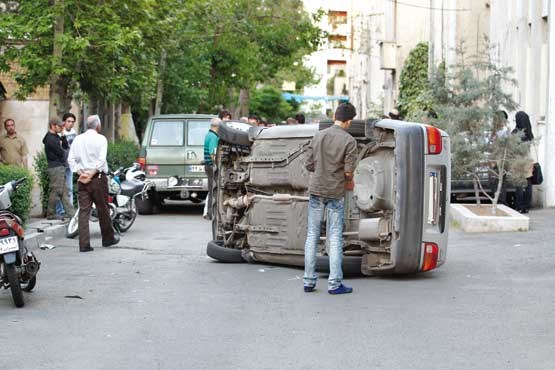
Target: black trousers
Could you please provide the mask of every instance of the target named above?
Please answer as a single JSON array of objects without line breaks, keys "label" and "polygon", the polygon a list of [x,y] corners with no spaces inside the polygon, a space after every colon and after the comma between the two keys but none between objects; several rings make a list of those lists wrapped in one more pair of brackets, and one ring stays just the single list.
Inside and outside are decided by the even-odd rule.
[{"label": "black trousers", "polygon": [[515,207],[517,211],[526,211],[531,208],[532,198],[532,187],[531,178],[527,178],[527,185],[518,187],[516,187],[515,192]]},{"label": "black trousers", "polygon": [[79,237],[79,246],[81,250],[90,246],[90,242],[89,221],[93,201],[97,210],[103,243],[109,242],[114,239],[114,230],[110,219],[108,203],[108,177],[104,174],[96,174],[89,183],[85,184],[78,182],[78,189],[79,213],[78,217]]}]

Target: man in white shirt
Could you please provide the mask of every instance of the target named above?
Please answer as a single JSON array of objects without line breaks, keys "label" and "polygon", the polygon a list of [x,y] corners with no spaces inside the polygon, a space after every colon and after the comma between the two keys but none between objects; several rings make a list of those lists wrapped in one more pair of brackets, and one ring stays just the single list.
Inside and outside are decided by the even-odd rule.
[{"label": "man in white shirt", "polygon": [[79,242],[80,252],[89,252],[94,250],[90,245],[89,222],[90,213],[93,202],[96,206],[101,230],[103,248],[119,243],[119,238],[115,233],[111,223],[107,201],[108,193],[108,167],[106,158],[108,145],[105,137],[100,134],[101,122],[97,115],[88,116],[86,123],[87,131],[75,138],[71,146],[68,158],[68,162],[72,171],[79,174],[78,187],[79,215]]}]

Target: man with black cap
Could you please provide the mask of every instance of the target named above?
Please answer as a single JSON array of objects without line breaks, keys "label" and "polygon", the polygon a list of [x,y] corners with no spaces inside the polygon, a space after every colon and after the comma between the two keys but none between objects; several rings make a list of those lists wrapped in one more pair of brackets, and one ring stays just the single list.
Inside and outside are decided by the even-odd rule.
[{"label": "man with black cap", "polygon": [[65,176],[65,169],[66,159],[65,152],[69,147],[66,137],[63,133],[64,123],[57,117],[53,117],[49,122],[49,129],[43,140],[48,166],[48,173],[50,180],[50,187],[51,189],[48,200],[47,213],[47,219],[56,219],[56,201],[60,200],[64,208],[66,217],[72,218],[75,212],[74,208],[69,199]]},{"label": "man with black cap", "polygon": [[320,228],[324,213],[327,208],[327,213],[330,273],[328,280],[328,294],[343,294],[352,292],[352,288],[342,284],[343,228],[345,190],[353,190],[353,172],[355,168],[357,144],[355,139],[346,131],[350,126],[356,114],[356,108],[351,103],[343,103],[338,106],[334,116],[335,123],[330,128],[317,132],[308,147],[306,165],[307,170],[313,173],[310,180],[309,189],[310,194],[308,212],[307,234],[305,246],[305,255],[304,290],[307,294],[315,290],[317,278],[315,271],[317,246],[320,239]]}]

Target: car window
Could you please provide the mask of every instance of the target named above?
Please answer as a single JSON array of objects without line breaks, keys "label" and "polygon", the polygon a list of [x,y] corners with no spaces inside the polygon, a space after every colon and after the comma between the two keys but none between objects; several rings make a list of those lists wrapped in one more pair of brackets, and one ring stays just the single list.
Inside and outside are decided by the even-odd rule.
[{"label": "car window", "polygon": [[187,146],[200,146],[204,145],[204,141],[205,137],[209,130],[210,126],[210,121],[205,120],[201,121],[195,121],[189,120],[188,125]]},{"label": "car window", "polygon": [[184,138],[183,121],[155,121],[151,137],[150,144],[152,146],[183,146]]}]

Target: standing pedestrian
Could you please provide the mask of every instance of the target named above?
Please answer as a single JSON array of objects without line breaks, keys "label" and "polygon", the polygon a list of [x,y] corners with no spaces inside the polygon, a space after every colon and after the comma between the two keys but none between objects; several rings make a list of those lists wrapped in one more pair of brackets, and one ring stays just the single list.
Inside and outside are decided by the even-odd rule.
[{"label": "standing pedestrian", "polygon": [[214,177],[214,172],[215,154],[219,139],[218,134],[217,134],[219,125],[221,121],[219,118],[211,118],[210,129],[205,137],[204,146],[204,162],[205,170],[208,180],[208,192],[205,204],[203,217],[210,220],[212,219],[212,200],[213,196],[212,192]]},{"label": "standing pedestrian", "polygon": [[50,180],[50,186],[51,190],[49,195],[47,209],[47,219],[56,219],[56,201],[60,200],[66,212],[66,216],[70,218],[74,215],[74,208],[69,200],[65,177],[66,150],[69,148],[67,140],[63,134],[63,122],[57,117],[53,117],[49,122],[49,129],[43,140],[48,166],[48,173]]},{"label": "standing pedestrian", "polygon": [[28,160],[27,162],[28,150],[25,140],[17,134],[14,119],[9,118],[4,121],[5,132],[6,131],[5,135],[0,136],[0,150],[1,160],[2,164],[20,166],[26,168],[28,167]]},{"label": "standing pedestrian", "polygon": [[77,136],[74,140],[70,150],[68,160],[71,170],[79,174],[78,185],[78,191],[79,213],[78,217],[79,243],[80,252],[89,252],[94,250],[90,245],[89,219],[93,202],[97,210],[101,231],[103,248],[119,243],[119,236],[115,234],[110,218],[108,204],[108,167],[106,158],[107,154],[107,140],[101,133],[101,122],[98,115],[88,116],[86,123],[87,131]]},{"label": "standing pedestrian", "polygon": [[304,291],[308,293],[315,290],[317,279],[315,271],[317,246],[320,239],[320,228],[324,213],[327,209],[327,229],[330,233],[326,236],[329,243],[329,258],[330,272],[328,280],[328,293],[333,294],[352,293],[352,288],[342,284],[343,230],[344,208],[344,200],[345,190],[353,190],[353,172],[355,168],[357,144],[355,140],[346,130],[351,124],[356,114],[356,108],[351,103],[343,103],[338,106],[334,116],[335,123],[329,128],[316,133],[308,148],[306,167],[308,171],[313,172],[309,186],[309,198],[307,232],[305,247]]},{"label": "standing pedestrian", "polygon": [[223,121],[228,121],[232,119],[232,116],[230,112],[226,110],[223,110],[219,113],[218,118]]},{"label": "standing pedestrian", "polygon": [[[74,205],[73,198],[73,173],[70,168],[67,162],[67,158],[69,154],[69,149],[71,146],[73,141],[77,135],[74,126],[76,119],[75,115],[71,113],[65,113],[62,119],[64,126],[63,134],[67,141],[69,148],[65,152],[66,161],[65,166],[65,176],[66,184],[68,191],[68,196],[71,204]],[[62,201],[57,201],[56,206],[56,213],[59,215],[64,215],[65,211],[61,202]]]},{"label": "standing pedestrian", "polygon": [[[529,173],[526,179],[526,186],[515,186],[515,207],[517,211],[524,214],[530,211],[532,200],[532,182],[531,180],[534,160],[530,159],[530,168]],[[529,117],[524,111],[518,111],[515,116],[516,126],[512,133],[515,134],[521,135],[521,141],[524,142],[533,141],[534,138]]]}]

